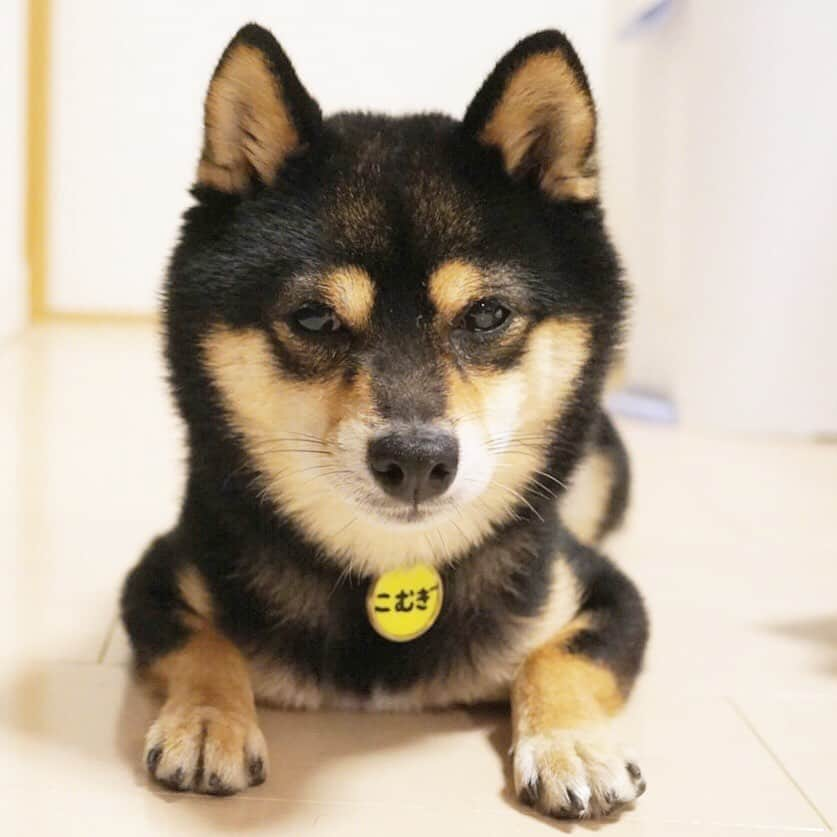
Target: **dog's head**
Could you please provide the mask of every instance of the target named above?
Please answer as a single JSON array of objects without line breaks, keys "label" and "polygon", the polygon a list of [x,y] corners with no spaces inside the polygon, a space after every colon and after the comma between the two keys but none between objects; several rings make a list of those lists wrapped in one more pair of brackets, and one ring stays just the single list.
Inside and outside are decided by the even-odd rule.
[{"label": "dog's head", "polygon": [[339,114],[325,120],[270,33],[251,24],[237,34],[218,63],[206,100],[204,144],[195,194],[170,271],[166,311],[175,387],[195,445],[209,445],[213,425],[236,445],[265,498],[326,554],[364,572],[420,561],[441,564],[477,544],[496,528],[556,495],[576,460],[619,331],[624,293],[614,252],[607,241],[597,197],[594,106],[582,66],[568,41],[558,32],[544,32],[523,40],[499,62],[459,122],[436,114],[395,119],[364,114]]}]

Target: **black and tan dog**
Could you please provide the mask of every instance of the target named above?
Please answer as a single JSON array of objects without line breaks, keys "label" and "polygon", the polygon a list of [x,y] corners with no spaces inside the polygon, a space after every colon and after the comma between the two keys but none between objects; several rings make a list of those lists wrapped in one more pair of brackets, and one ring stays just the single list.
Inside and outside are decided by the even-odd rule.
[{"label": "black and tan dog", "polygon": [[551,30],[524,39],[498,63],[459,122],[439,114],[397,118],[346,112],[324,119],[271,34],[251,24],[237,33],[214,72],[205,106],[205,140],[191,207],[171,263],[165,297],[167,353],[176,401],[188,429],[189,469],[181,517],[173,530],[155,540],[124,585],[122,612],[141,672],[165,691],[165,704],[147,736],[146,761],[152,775],[167,786],[210,793],[236,792],[265,779],[268,758],[254,702],[301,708],[418,709],[511,698],[515,790],[541,812],[570,817],[603,815],[636,798],[645,788],[639,769],[608,736],[608,718],[622,707],[640,667],[648,631],[642,601],[632,583],[594,547],[619,521],[627,499],[627,464],[620,440],[599,405],[604,379],[618,344],[626,294],[597,197],[595,109],[580,61],[564,36]]}]

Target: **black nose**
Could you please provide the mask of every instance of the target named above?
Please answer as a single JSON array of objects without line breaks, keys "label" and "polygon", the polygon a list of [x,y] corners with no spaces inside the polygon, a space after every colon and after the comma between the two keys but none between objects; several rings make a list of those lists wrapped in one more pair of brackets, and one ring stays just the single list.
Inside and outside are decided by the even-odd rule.
[{"label": "black nose", "polygon": [[368,463],[373,476],[386,493],[406,503],[415,504],[442,495],[454,480],[458,464],[458,442],[454,436],[444,431],[426,427],[416,427],[387,433],[371,441],[368,447]]}]

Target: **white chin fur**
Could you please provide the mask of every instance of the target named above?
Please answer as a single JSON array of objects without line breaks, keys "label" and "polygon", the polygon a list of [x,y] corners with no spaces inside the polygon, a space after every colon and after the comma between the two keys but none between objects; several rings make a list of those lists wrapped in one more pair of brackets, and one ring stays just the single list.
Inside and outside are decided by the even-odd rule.
[{"label": "white chin fur", "polygon": [[334,486],[343,500],[375,524],[397,527],[406,531],[413,530],[432,529],[434,525],[457,516],[457,510],[479,497],[487,488],[491,482],[495,466],[495,455],[487,449],[485,434],[476,422],[463,421],[457,424],[455,431],[459,447],[459,461],[454,481],[442,497],[418,508],[419,516],[411,519],[408,507],[393,502],[379,487],[372,478],[366,465],[365,450],[368,443],[368,432],[358,433],[361,426],[350,421],[348,431],[340,434],[341,465],[351,476],[346,484]]},{"label": "white chin fur", "polygon": [[478,425],[460,421],[455,429],[459,443],[459,464],[456,477],[448,490],[441,498],[419,507],[420,516],[411,519],[408,509],[396,503],[382,491],[370,474],[366,462],[366,450],[371,429],[359,421],[347,421],[342,423],[331,460],[340,477],[329,480],[314,480],[312,489],[282,504],[324,548],[325,553],[363,573],[378,573],[417,563],[425,563],[440,566],[455,560],[490,534],[493,529],[492,515],[486,515],[478,500],[492,482],[496,456],[487,448],[485,435]]}]

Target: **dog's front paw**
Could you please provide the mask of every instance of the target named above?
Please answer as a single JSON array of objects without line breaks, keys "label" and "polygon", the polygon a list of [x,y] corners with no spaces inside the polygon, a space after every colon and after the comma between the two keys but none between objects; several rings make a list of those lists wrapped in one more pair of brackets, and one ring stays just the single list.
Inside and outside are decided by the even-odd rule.
[{"label": "dog's front paw", "polygon": [[267,751],[264,738],[253,717],[239,713],[229,713],[208,705],[175,704],[167,703],[159,717],[147,732],[144,760],[150,774],[166,788],[181,791],[188,790],[215,795],[228,795],[265,781],[267,768]]},{"label": "dog's front paw", "polygon": [[555,730],[547,733],[520,737],[514,746],[513,765],[515,789],[520,799],[545,814],[556,817],[574,819],[604,816],[633,801],[645,791],[645,782],[638,766],[608,739],[607,735],[597,730]]}]

